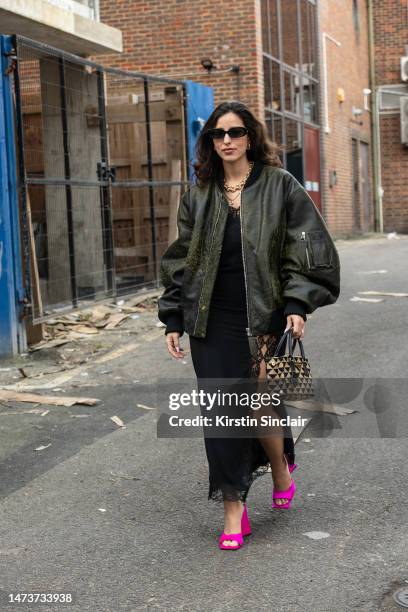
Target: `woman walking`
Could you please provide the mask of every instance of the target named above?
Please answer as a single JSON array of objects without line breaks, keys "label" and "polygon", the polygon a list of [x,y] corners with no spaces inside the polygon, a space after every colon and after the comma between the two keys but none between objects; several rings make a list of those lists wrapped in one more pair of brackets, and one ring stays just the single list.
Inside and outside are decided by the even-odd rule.
[{"label": "woman walking", "polygon": [[[161,277],[165,290],[159,301],[158,317],[164,324],[168,351],[176,360],[185,356],[179,341],[184,332],[188,332],[193,364],[198,381],[210,379],[233,379],[259,383],[266,378],[266,362],[271,358],[284,331],[290,327],[294,338],[303,338],[307,314],[322,306],[334,303],[339,295],[340,267],[337,251],[323,219],[308,194],[294,177],[282,168],[276,147],[267,138],[265,128],[241,102],[225,102],[215,109],[204,126],[197,143],[196,183],[182,196],[177,216],[178,238],[168,248],[161,259]],[[271,469],[273,483],[272,500],[274,508],[289,508],[296,489],[291,473],[296,466],[293,438],[289,427],[278,428],[279,436],[225,437],[204,436],[209,469],[209,498],[224,501],[224,529],[219,542],[220,549],[237,549],[243,545],[243,536],[251,532],[245,503],[250,486],[256,477]],[[287,414],[282,403],[278,411],[280,417]]]}]

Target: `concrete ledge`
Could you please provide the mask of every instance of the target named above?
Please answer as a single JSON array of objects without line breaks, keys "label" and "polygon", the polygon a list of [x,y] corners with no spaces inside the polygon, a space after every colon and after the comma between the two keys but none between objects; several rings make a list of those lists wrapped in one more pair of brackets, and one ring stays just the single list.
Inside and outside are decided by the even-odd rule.
[{"label": "concrete ledge", "polygon": [[123,50],[122,31],[97,21],[89,19],[49,3],[45,0],[0,0],[0,34],[19,34],[35,40],[81,56],[85,56],[110,53],[121,53]]}]

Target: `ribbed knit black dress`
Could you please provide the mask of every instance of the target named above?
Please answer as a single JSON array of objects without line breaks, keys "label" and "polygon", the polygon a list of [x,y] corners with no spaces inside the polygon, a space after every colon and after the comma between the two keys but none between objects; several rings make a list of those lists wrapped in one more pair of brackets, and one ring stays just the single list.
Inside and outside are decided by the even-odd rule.
[{"label": "ribbed knit black dress", "polygon": [[[250,392],[255,390],[256,373],[259,368],[260,351],[254,351],[254,342],[250,343],[246,330],[248,326],[245,279],[243,265],[240,220],[239,211],[228,204],[229,209],[218,270],[211,301],[205,339],[189,336],[192,360],[200,389],[214,392],[215,387],[224,391]],[[233,437],[232,429],[228,429],[228,437],[214,437],[214,429],[211,434],[204,427],[205,446],[209,467],[209,499],[220,501],[224,499],[245,501],[250,487],[256,477],[268,471],[269,460],[259,440],[255,437]],[[286,326],[285,310],[274,310],[270,332],[274,337],[268,348],[269,354],[275,347]],[[293,438],[289,427],[284,427],[284,452],[290,465],[295,462]],[[241,416],[249,410],[236,405],[227,408],[216,406],[218,414],[226,414],[234,416]],[[233,379],[249,384],[242,386],[215,386],[210,379]],[[262,163],[256,162],[246,184],[246,188],[257,180],[262,170]],[[276,412],[280,416],[287,416],[283,402]],[[254,337],[255,347],[258,337]],[[280,354],[284,354],[284,345]],[[296,304],[293,309],[296,314]]]}]

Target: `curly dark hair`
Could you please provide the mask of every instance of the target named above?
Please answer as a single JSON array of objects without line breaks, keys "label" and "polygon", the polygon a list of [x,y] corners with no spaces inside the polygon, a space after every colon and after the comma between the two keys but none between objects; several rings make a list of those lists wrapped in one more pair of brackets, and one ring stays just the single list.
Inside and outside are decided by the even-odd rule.
[{"label": "curly dark hair", "polygon": [[220,180],[223,174],[223,165],[221,159],[214,149],[212,139],[206,132],[215,127],[219,118],[227,113],[232,112],[240,117],[244,125],[248,130],[248,136],[250,140],[251,146],[246,155],[250,161],[260,161],[266,165],[282,167],[282,163],[278,153],[283,149],[270,140],[267,134],[265,126],[254,116],[247,106],[238,101],[227,101],[218,105],[214,110],[203,127],[196,144],[196,161],[193,165],[196,177],[198,186],[202,187],[206,185],[211,181]]}]

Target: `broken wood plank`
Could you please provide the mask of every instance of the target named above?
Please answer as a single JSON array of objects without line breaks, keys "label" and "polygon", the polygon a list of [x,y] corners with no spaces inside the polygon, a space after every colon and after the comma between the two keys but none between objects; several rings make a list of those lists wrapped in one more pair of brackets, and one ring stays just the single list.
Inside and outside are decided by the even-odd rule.
[{"label": "broken wood plank", "polygon": [[0,416],[18,415],[23,414],[43,414],[45,409],[41,408],[32,408],[32,409],[17,411],[12,411],[4,412],[0,411]]},{"label": "broken wood plank", "polygon": [[156,290],[148,291],[144,292],[137,295],[130,299],[125,302],[125,306],[134,306],[148,299],[154,298],[159,296],[163,293],[163,289],[154,289]]},{"label": "broken wood plank", "polygon": [[95,398],[75,397],[66,397],[50,396],[28,393],[17,392],[10,390],[0,389],[0,399],[9,401],[24,402],[52,405],[56,405],[69,407],[76,404],[93,405],[97,404],[100,400]]},{"label": "broken wood plank", "polygon": [[367,295],[377,295],[393,297],[408,297],[408,293],[391,292],[371,291],[360,291],[357,293]]},{"label": "broken wood plank", "polygon": [[119,417],[115,415],[109,418],[118,426],[122,428],[125,428],[125,426],[123,422]]},{"label": "broken wood plank", "polygon": [[353,298],[350,298],[350,301],[355,301],[372,303],[376,303],[383,302],[384,300],[380,298],[366,298],[354,296]]},{"label": "broken wood plank", "polygon": [[129,317],[129,314],[125,313],[117,313],[115,314],[110,316],[104,328],[106,330],[112,329],[116,327],[125,319]]},{"label": "broken wood plank", "polygon": [[[169,212],[168,231],[168,246],[177,239],[178,232],[177,223],[177,215],[180,197],[181,189],[181,185],[172,185],[170,192]],[[181,180],[181,159],[173,159],[171,166],[171,180],[176,182]]]},{"label": "broken wood plank", "polygon": [[29,349],[30,352],[36,351],[45,348],[53,348],[67,343],[71,341],[73,339],[71,338],[67,336],[68,337],[61,338],[57,338],[53,340],[44,341],[40,343],[30,346]]}]

